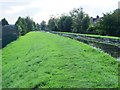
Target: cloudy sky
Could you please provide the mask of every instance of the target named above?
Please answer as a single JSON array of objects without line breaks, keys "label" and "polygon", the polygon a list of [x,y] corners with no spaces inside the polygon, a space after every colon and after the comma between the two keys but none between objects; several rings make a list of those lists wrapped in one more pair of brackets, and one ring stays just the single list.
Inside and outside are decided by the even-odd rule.
[{"label": "cloudy sky", "polygon": [[73,8],[77,8],[82,7],[84,12],[88,13],[90,15],[88,16],[96,17],[96,15],[102,16],[102,13],[104,13],[112,11],[118,8],[118,3],[120,0],[0,0],[0,19],[5,18],[7,19],[9,23],[14,24],[17,19],[19,16],[23,17],[30,16],[36,23],[40,23],[43,20],[47,21],[50,17],[52,15],[58,15],[58,16],[62,14],[63,13],[69,13]]}]

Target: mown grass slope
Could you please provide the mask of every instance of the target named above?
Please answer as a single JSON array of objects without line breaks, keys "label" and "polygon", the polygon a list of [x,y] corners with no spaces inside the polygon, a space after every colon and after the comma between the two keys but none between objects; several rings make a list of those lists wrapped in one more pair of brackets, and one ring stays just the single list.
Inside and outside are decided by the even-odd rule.
[{"label": "mown grass slope", "polygon": [[0,90],[2,89],[2,50],[0,50]]},{"label": "mown grass slope", "polygon": [[118,65],[116,59],[115,59],[99,50],[92,48],[92,47],[77,41],[67,38],[56,35],[50,33],[40,32],[31,32],[26,35],[21,37],[16,41],[10,44],[6,47],[3,49],[2,66],[2,77],[3,81],[2,84],[3,88],[16,88],[14,87],[21,88],[28,88],[26,87],[35,88],[47,88],[51,87],[58,88],[96,88],[94,87],[99,88],[99,87],[104,88],[108,87],[106,88],[118,87],[118,75],[117,77],[118,71]]}]

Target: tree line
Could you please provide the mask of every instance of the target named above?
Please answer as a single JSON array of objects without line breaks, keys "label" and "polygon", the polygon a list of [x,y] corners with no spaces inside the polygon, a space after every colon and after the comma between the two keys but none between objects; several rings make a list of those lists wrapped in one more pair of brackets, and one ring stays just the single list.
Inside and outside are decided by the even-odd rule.
[{"label": "tree line", "polygon": [[37,24],[29,17],[24,18],[20,17],[19,17],[15,24],[17,27],[19,31],[19,35],[24,35],[29,32],[32,31],[38,31],[39,29],[39,24]]},{"label": "tree line", "polygon": [[79,33],[84,34],[90,34],[105,35],[116,36],[120,36],[120,19],[119,21],[120,15],[120,9],[117,9],[112,12],[104,14],[103,13],[103,17],[99,17],[98,14],[96,18],[91,17],[83,11],[83,8],[76,8],[74,9],[73,10],[68,13],[70,14],[64,14],[58,17],[54,16],[52,16],[49,20],[47,25],[45,22],[46,21],[42,21],[40,25],[41,29],[44,30],[56,31],[65,32]]},{"label": "tree line", "polygon": [[[118,36],[119,38],[120,34],[120,9],[117,9],[112,12],[104,14],[103,13],[103,17],[99,17],[98,14],[96,18],[91,17],[86,13],[83,10],[83,8],[75,8],[72,10],[67,14],[63,14],[60,16],[59,17],[53,16],[49,19],[47,25],[45,21],[43,21],[39,24],[37,24],[29,17],[24,17],[26,18],[19,17],[15,24],[17,27],[19,31],[19,35],[24,35],[29,32],[31,31],[46,30],[52,31],[67,32],[77,33],[86,34],[92,34],[101,35]],[[5,18],[0,21],[2,21],[2,25],[9,25]]]}]

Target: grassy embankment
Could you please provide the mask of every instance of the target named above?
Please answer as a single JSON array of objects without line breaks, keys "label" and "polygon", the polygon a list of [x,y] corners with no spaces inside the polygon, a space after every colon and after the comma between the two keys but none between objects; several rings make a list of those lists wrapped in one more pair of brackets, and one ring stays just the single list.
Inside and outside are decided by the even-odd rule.
[{"label": "grassy embankment", "polygon": [[120,37],[110,36],[106,36],[98,35],[88,34],[84,34],[72,33],[64,32],[60,32],[58,33],[69,34],[74,34],[79,35],[92,37],[101,38],[102,38],[115,39],[120,40]]},{"label": "grassy embankment", "polygon": [[2,89],[2,50],[0,50],[0,90]]},{"label": "grassy embankment", "polygon": [[43,88],[52,87],[56,88],[58,87],[71,88],[69,87],[76,88],[99,88],[99,87],[103,88],[107,88],[118,87],[118,75],[117,77],[118,71],[118,65],[116,59],[113,58],[109,55],[99,50],[97,50],[89,46],[78,41],[63,37],[49,33],[39,32],[31,32],[26,35],[19,38],[17,41],[13,42],[3,49],[2,66],[2,77],[3,81],[2,84],[3,88],[16,88],[14,87],[20,88],[24,88],[28,87],[33,88],[37,88],[41,87]]}]

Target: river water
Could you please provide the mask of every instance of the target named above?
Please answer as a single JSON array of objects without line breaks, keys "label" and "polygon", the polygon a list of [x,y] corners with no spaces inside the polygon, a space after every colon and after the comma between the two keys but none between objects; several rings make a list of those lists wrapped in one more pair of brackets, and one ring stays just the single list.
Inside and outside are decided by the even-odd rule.
[{"label": "river water", "polygon": [[79,42],[80,41],[87,44],[92,46],[96,48],[98,48],[107,53],[111,55],[112,57],[117,58],[118,61],[120,61],[120,48],[116,46],[108,44],[96,42],[89,41],[85,40],[80,40],[79,38]]}]

